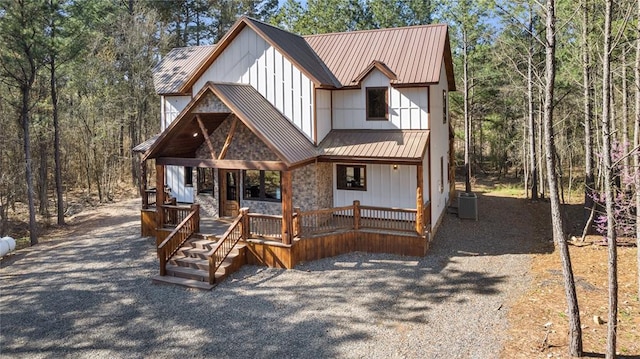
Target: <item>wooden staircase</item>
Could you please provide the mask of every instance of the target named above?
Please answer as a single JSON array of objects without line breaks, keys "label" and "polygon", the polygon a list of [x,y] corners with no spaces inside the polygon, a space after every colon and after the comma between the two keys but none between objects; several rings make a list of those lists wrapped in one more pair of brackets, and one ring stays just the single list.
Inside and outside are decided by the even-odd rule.
[{"label": "wooden staircase", "polygon": [[[215,273],[215,281],[209,281],[209,264],[208,255],[218,242],[218,238],[204,235],[195,232],[177,251],[169,260],[165,266],[167,276],[163,276],[157,275],[152,277],[153,282],[179,285],[191,288],[210,290],[232,273],[238,270],[242,265],[246,264],[245,245],[237,243]],[[216,282],[211,285],[210,282]]]}]

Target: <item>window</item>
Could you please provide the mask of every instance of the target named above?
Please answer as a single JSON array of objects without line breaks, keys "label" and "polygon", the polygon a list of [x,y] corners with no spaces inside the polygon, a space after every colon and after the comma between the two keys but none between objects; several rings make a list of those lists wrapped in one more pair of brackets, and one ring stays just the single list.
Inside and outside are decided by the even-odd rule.
[{"label": "window", "polygon": [[366,89],[366,102],[367,120],[388,120],[387,92],[387,87],[373,87]]},{"label": "window", "polygon": [[185,186],[193,186],[193,168],[191,167],[184,167],[184,180]]},{"label": "window", "polygon": [[447,122],[448,113],[447,108],[448,108],[447,103],[448,98],[447,95],[447,91],[445,90],[443,90],[443,97],[442,101],[443,111],[443,124],[446,124]]},{"label": "window", "polygon": [[214,194],[214,177],[213,168],[197,168],[197,190],[198,194],[205,194],[213,196]]},{"label": "window", "polygon": [[337,188],[345,190],[366,190],[366,166],[362,165],[337,165]]},{"label": "window", "polygon": [[244,199],[248,200],[271,201],[281,201],[281,175],[279,171],[247,170],[243,171],[244,195]]}]

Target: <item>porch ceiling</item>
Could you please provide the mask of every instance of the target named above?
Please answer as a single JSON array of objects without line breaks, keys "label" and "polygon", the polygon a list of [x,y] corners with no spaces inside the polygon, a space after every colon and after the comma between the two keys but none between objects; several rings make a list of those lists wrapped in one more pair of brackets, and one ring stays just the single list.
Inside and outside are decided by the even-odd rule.
[{"label": "porch ceiling", "polygon": [[[196,114],[188,113],[183,120],[179,122],[173,132],[171,139],[158,153],[158,157],[194,157],[196,151],[203,143],[205,139],[196,118]],[[207,137],[212,134],[215,129],[231,114],[229,113],[200,113],[199,116],[207,132]]]}]

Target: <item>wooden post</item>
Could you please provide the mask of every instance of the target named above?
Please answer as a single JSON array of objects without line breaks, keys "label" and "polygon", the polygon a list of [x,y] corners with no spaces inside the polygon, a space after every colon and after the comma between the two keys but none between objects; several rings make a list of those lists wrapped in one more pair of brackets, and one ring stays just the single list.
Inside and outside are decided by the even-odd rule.
[{"label": "wooden post", "polygon": [[300,224],[301,210],[298,206],[294,208],[294,213],[295,215],[293,221],[293,232],[294,230],[293,237],[300,236]]},{"label": "wooden post", "polygon": [[164,217],[164,208],[165,194],[164,190],[165,184],[165,165],[156,165],[156,220],[156,228],[162,228],[165,222]]},{"label": "wooden post", "polygon": [[146,161],[141,161],[140,166],[141,171],[140,182],[140,193],[142,200],[142,208],[146,210],[149,206],[147,192],[147,170]]},{"label": "wooden post", "polygon": [[200,231],[200,205],[198,204],[192,204],[190,208],[192,209],[190,210],[195,212],[194,218],[195,222],[195,225],[194,232],[199,233]]},{"label": "wooden post", "polygon": [[423,171],[423,167],[421,163],[415,167],[417,167],[417,178],[416,201],[416,231],[420,236],[424,235],[424,227],[425,229],[424,220],[424,208],[423,210],[424,202],[424,188]]},{"label": "wooden post", "polygon": [[292,200],[292,176],[290,171],[283,171],[281,179],[282,195],[282,240],[283,244],[291,244],[292,234],[292,226],[293,228],[292,219],[293,215]]},{"label": "wooden post", "polygon": [[360,214],[360,201],[358,200],[354,200],[353,204],[354,208],[353,210],[354,220],[354,230],[359,230],[360,228],[361,215]]},{"label": "wooden post", "polygon": [[249,208],[245,207],[240,209],[241,221],[241,240],[245,240],[249,239],[250,235],[250,231]]}]

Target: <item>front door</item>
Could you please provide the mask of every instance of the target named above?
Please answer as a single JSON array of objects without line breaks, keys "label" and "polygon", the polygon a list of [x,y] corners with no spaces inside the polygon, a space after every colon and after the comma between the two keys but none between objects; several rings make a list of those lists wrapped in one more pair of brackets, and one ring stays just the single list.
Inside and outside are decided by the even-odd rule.
[{"label": "front door", "polygon": [[220,209],[221,217],[234,217],[238,216],[240,207],[239,190],[239,180],[240,170],[220,170],[221,185],[220,188],[221,207]]}]

